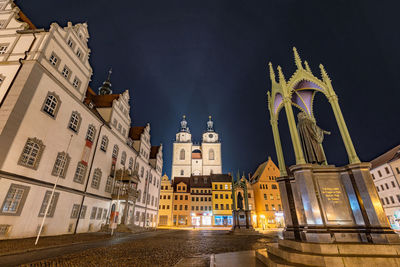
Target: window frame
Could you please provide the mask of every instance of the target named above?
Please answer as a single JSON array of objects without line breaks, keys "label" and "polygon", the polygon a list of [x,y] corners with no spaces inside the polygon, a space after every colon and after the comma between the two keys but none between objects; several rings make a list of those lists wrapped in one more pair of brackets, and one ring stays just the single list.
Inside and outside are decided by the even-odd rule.
[{"label": "window frame", "polygon": [[101,181],[102,176],[102,172],[100,168],[96,168],[93,172],[91,184],[91,187],[95,189],[99,189]]},{"label": "window frame", "polygon": [[[73,181],[77,183],[83,184],[83,182],[84,182],[87,170],[87,166],[80,161],[77,164],[77,165],[74,176]],[[77,173],[78,169],[81,165],[82,166],[84,167],[83,172],[79,174],[81,177],[82,178],[81,181],[77,179]]]},{"label": "window frame", "polygon": [[[31,187],[18,184],[12,183],[9,188],[6,195],[5,196],[1,207],[0,214],[0,215],[9,216],[18,216],[20,215],[22,211]],[[8,197],[11,192],[14,188],[23,190],[21,198],[20,197],[19,202],[17,208],[16,207],[15,212],[10,212],[6,211],[5,213],[4,209],[5,205],[8,200]]]},{"label": "window frame", "polygon": [[[101,151],[106,152],[108,147],[109,140],[107,136],[105,135],[103,135],[102,138],[100,145],[100,150],[103,150]],[[103,142],[105,139],[105,143],[103,146]]]},{"label": "window frame", "polygon": [[[27,141],[26,141],[21,153],[17,164],[22,166],[36,170],[37,170],[41,159],[41,157],[45,148],[45,146],[42,141],[38,139],[35,137],[31,138],[28,138]],[[27,158],[26,163],[24,159],[24,154],[27,146],[30,141],[38,146],[39,146],[38,150],[36,154],[34,163],[31,165],[27,163],[30,160],[28,159]],[[29,155],[31,157],[32,157],[30,153]]]},{"label": "window frame", "polygon": [[[48,116],[54,119],[56,119],[60,106],[62,102],[59,96],[53,91],[51,92],[49,91],[46,96],[41,108],[41,111]],[[45,110],[45,109],[47,106],[47,101],[51,95],[53,97],[56,99],[57,103],[54,109],[53,113],[51,113]]]},{"label": "window frame", "polygon": [[[51,175],[58,177],[56,176],[58,176],[62,178],[65,178],[69,165],[71,157],[70,158],[69,154],[63,151],[64,152],[58,152],[57,155],[56,159],[54,163]],[[57,162],[59,162],[59,156],[61,162],[61,157],[63,157],[63,165],[62,170],[60,173],[59,170],[60,167],[57,167]]]},{"label": "window frame", "polygon": [[[70,114],[70,118],[68,122],[67,128],[73,132],[77,134],[79,133],[80,126],[82,121],[82,118],[79,112],[75,111],[72,111],[71,116]],[[78,120],[75,127],[76,127],[76,131],[72,126],[73,126],[71,123],[72,119],[74,115],[77,116]]]},{"label": "window frame", "polygon": [[[47,190],[43,198],[42,203],[39,210],[38,217],[44,217],[44,213],[45,213],[48,201],[50,201],[50,207],[46,216],[46,217],[51,218],[53,217],[56,209],[60,193],[58,192],[54,192],[53,197],[54,198],[50,199],[51,195],[51,191],[49,190]],[[45,206],[45,203],[45,202],[48,195],[48,198]]]}]

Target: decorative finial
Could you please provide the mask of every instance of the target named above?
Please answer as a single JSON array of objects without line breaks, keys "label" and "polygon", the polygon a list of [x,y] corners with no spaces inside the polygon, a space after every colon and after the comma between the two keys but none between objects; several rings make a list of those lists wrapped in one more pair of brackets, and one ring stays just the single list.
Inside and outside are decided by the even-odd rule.
[{"label": "decorative finial", "polygon": [[112,67],[111,67],[108,73],[108,75],[107,80],[110,81],[110,79],[112,72]]},{"label": "decorative finial", "polygon": [[284,75],[282,71],[282,69],[278,64],[277,70],[278,68],[279,83],[284,83],[286,82],[285,79]]},{"label": "decorative finial", "polygon": [[296,48],[297,47],[293,47],[294,56],[295,60],[295,63],[298,69],[303,69],[303,68],[300,57]]},{"label": "decorative finial", "polygon": [[212,132],[214,131],[212,118],[213,117],[209,116],[209,121],[207,123],[207,130],[208,132]]},{"label": "decorative finial", "polygon": [[312,72],[307,61],[304,61],[305,66],[307,73],[308,71],[311,75],[312,73]]},{"label": "decorative finial", "polygon": [[181,132],[189,132],[189,127],[187,126],[186,115],[183,115],[183,118],[180,124],[181,124]]},{"label": "decorative finial", "polygon": [[324,82],[328,81],[330,82],[331,81],[323,65],[321,63],[319,66],[321,71],[321,74],[323,81],[326,81]]},{"label": "decorative finial", "polygon": [[276,83],[274,70],[273,69],[272,63],[270,61],[269,64],[270,78],[272,82]]},{"label": "decorative finial", "polygon": [[186,119],[186,115],[183,115],[183,119]]}]

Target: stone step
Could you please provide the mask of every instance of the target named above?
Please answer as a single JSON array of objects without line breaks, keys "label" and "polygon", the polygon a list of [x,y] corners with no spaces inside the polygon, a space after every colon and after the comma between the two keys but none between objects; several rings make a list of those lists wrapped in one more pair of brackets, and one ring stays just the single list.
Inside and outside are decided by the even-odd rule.
[{"label": "stone step", "polygon": [[270,267],[294,267],[292,266],[301,267],[307,267],[306,265],[291,263],[283,259],[271,254],[268,254],[266,249],[260,249],[256,251],[256,255],[257,259],[267,266]]}]

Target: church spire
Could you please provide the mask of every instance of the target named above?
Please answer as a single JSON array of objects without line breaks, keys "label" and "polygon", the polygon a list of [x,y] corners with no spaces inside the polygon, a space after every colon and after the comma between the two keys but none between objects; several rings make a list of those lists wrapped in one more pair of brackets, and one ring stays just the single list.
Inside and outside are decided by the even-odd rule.
[{"label": "church spire", "polygon": [[207,123],[207,130],[208,132],[212,132],[214,131],[212,118],[213,117],[209,116],[209,121]]},{"label": "church spire", "polygon": [[100,95],[107,95],[112,94],[111,84],[110,79],[112,73],[112,69],[111,67],[108,73],[107,79],[104,81],[102,86],[98,88],[99,94]]}]

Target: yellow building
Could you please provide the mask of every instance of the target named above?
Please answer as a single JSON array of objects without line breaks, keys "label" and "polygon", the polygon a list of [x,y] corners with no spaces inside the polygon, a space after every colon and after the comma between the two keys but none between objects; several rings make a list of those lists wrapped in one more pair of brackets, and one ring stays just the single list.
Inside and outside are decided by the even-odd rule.
[{"label": "yellow building", "polygon": [[175,177],[173,184],[173,212],[172,210],[173,218],[173,225],[178,226],[191,226],[191,210],[190,181],[190,177]]},{"label": "yellow building", "polygon": [[159,210],[158,214],[159,218],[158,223],[159,226],[171,226],[172,224],[172,219],[173,197],[173,188],[171,184],[171,182],[166,174],[165,173],[161,180],[160,196],[159,203]]},{"label": "yellow building", "polygon": [[232,217],[232,210],[233,206],[232,197],[232,179],[230,175],[226,174],[211,174],[212,192],[213,221],[212,224],[215,226],[232,226],[233,222]]},{"label": "yellow building", "polygon": [[212,226],[212,205],[211,180],[210,176],[191,176],[190,180],[191,200],[191,219],[192,225],[199,226]]},{"label": "yellow building", "polygon": [[257,221],[257,227],[265,229],[268,228],[284,227],[283,212],[278,184],[275,179],[280,176],[279,169],[269,157],[267,161],[261,164],[257,169],[251,178],[251,182],[254,194],[256,210],[256,216],[253,215],[252,219]]}]

